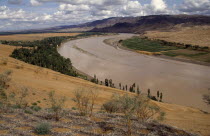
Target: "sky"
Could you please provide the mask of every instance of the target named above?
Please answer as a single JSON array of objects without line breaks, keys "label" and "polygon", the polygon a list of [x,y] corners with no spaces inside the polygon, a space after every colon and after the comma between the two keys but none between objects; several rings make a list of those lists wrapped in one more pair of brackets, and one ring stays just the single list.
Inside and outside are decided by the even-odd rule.
[{"label": "sky", "polygon": [[0,0],[0,32],[9,31],[23,30],[32,29],[47,28],[55,26],[68,25],[73,25],[92,21],[112,17],[140,16],[152,15],[169,14],[193,14],[210,15],[210,0]]}]

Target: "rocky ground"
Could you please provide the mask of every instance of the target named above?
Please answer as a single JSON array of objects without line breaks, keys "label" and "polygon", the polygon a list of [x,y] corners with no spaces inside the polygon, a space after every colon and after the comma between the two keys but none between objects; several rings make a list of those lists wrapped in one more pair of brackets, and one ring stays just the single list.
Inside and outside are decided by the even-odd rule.
[{"label": "rocky ground", "polygon": [[[37,124],[41,122],[48,122],[51,127],[49,135],[56,136],[72,136],[70,135],[77,136],[121,136],[126,135],[127,129],[125,124],[125,120],[122,116],[114,114],[100,113],[95,113],[93,117],[80,116],[76,111],[71,110],[64,113],[60,121],[56,121],[52,118],[50,113],[45,110],[43,110],[36,112],[34,111],[30,113],[25,113],[26,111],[19,109],[13,109],[6,113],[1,113],[0,118],[0,136],[31,136],[36,135],[34,129]],[[132,120],[132,135],[135,136],[194,136],[194,135],[185,131],[171,127],[172,126],[163,125],[154,121],[147,123],[141,123],[136,120]]]}]

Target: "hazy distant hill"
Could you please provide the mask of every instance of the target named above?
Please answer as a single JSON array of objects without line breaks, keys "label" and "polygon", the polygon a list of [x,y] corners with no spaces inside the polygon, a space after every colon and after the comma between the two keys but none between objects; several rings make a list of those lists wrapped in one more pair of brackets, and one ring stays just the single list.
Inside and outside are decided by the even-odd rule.
[{"label": "hazy distant hill", "polygon": [[184,26],[210,25],[210,16],[189,15],[188,15],[153,15],[149,16],[137,17],[135,19],[138,21],[128,22],[121,22],[117,23],[112,26],[101,28],[95,28],[90,31],[99,32],[117,32],[142,33],[149,30],[169,30],[175,28],[175,26],[179,25]]},{"label": "hazy distant hill", "polygon": [[[28,31],[14,32],[15,33],[30,33],[51,32],[79,32],[83,31],[100,32],[111,32],[132,33],[144,33],[145,31],[152,30],[162,30],[166,31],[178,27],[176,26],[187,27],[202,25],[202,26],[206,25],[210,26],[210,16],[196,15],[149,15],[151,16],[131,17],[114,17],[101,20],[97,20],[95,21],[77,25],[67,25],[63,26],[51,27],[46,29],[26,30]],[[9,34],[11,33],[6,33]]]},{"label": "hazy distant hill", "polygon": [[128,33],[126,32],[133,33],[142,33],[149,30],[170,30],[174,28],[175,26],[179,25],[185,27],[201,25],[210,25],[210,16],[194,15],[149,15],[151,16],[133,17],[116,17],[90,22],[78,25],[71,26],[64,26],[56,27],[48,29],[48,30],[61,31],[63,32],[68,31],[83,31],[102,32],[123,32]]}]

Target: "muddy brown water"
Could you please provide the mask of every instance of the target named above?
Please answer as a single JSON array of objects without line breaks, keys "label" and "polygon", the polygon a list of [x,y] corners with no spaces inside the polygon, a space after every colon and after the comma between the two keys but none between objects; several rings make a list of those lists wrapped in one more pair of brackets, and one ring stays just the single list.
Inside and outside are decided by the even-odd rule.
[{"label": "muddy brown water", "polygon": [[210,108],[204,103],[202,99],[202,95],[210,91],[210,67],[189,63],[150,56],[139,54],[134,52],[112,47],[113,46],[108,45],[103,42],[106,39],[114,38],[123,39],[133,36],[132,34],[119,34],[121,35],[94,37],[76,40],[71,41],[67,42],[57,49],[59,53],[66,58],[70,58],[74,67],[79,70],[91,76],[96,75],[102,82],[106,78],[112,79],[115,84],[115,86],[119,87],[119,83],[130,86],[131,84],[136,83],[140,88],[143,93],[147,93],[147,89],[150,88],[152,94],[156,95],[157,91],[163,92],[163,99],[165,102],[188,106],[198,108],[202,110],[210,112]]}]

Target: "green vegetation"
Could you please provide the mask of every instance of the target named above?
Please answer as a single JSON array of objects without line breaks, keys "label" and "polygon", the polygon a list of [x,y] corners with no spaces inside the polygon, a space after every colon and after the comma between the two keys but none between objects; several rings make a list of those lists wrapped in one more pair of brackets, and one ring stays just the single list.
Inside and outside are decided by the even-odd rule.
[{"label": "green vegetation", "polygon": [[[11,55],[12,58],[18,59],[27,63],[28,63],[42,67],[48,68],[66,75],[75,76],[85,77],[81,75],[80,75],[75,71],[73,70],[72,65],[70,59],[66,59],[60,55],[57,51],[57,46],[61,45],[61,43],[69,39],[74,39],[91,36],[94,35],[105,35],[102,33],[85,33],[75,36],[70,36],[52,37],[46,38],[42,40],[38,40],[30,42],[31,41],[0,41],[3,44],[17,46],[22,46],[22,48],[16,49],[15,49]],[[27,47],[28,48],[23,48],[23,47]]]},{"label": "green vegetation", "polygon": [[[11,57],[18,59],[31,64],[47,68],[72,76],[77,76],[77,73],[72,69],[72,65],[70,59],[66,59],[61,56],[57,51],[57,45],[60,45],[62,41],[63,41],[70,37],[50,37],[52,38],[47,38],[41,41],[36,42],[37,41],[32,42],[34,46],[34,42],[35,42],[37,46],[38,47],[29,48],[25,48],[15,49],[12,54]],[[28,45],[23,42],[22,41],[22,45]]]},{"label": "green vegetation", "polygon": [[206,104],[210,105],[210,92],[209,94],[205,94],[203,95],[203,99]]},{"label": "green vegetation", "polygon": [[37,112],[41,110],[41,107],[36,105],[33,105],[29,108],[32,108],[30,109]]},{"label": "green vegetation", "polygon": [[144,51],[155,52],[165,51],[169,50],[173,50],[178,49],[177,47],[169,46],[163,46],[160,41],[153,41],[145,38],[133,37],[133,38],[122,41],[122,45],[126,47],[131,49]]},{"label": "green vegetation", "polygon": [[50,133],[50,130],[51,128],[49,123],[43,122],[45,123],[41,123],[37,124],[34,130],[36,134],[41,135],[45,135]]},{"label": "green vegetation", "polygon": [[79,89],[74,92],[74,96],[73,100],[76,104],[76,109],[78,109],[81,116],[84,116],[89,115],[90,117],[92,116],[94,107],[96,103],[95,104],[97,97],[98,99],[98,94],[96,90],[85,90],[81,88],[82,89]]},{"label": "green vegetation", "polygon": [[178,52],[171,51],[167,51],[169,52],[163,52],[164,55],[173,57],[180,56],[191,57],[193,57],[191,58],[196,57],[208,54],[208,52],[200,52],[193,54],[181,53],[177,51]]},{"label": "green vegetation", "polygon": [[[169,42],[162,40],[152,40],[146,37],[141,38],[139,37],[132,37],[132,38],[122,41],[123,40],[118,41],[124,46],[130,49],[136,50],[143,51],[152,52],[151,54],[149,52],[148,54],[150,55],[160,55],[162,54],[167,56],[174,57],[180,56],[180,57],[192,60],[200,61],[205,62],[210,62],[210,52],[209,47],[203,47],[196,45],[185,44],[181,43]],[[153,54],[153,53],[162,52],[159,54]],[[147,53],[145,52],[146,55]],[[131,87],[130,89],[132,89]]]},{"label": "green vegetation", "polygon": [[124,115],[125,123],[127,127],[127,135],[131,136],[130,135],[132,134],[131,128],[132,129],[132,121],[135,117],[138,121],[142,122],[145,122],[155,117],[156,114],[159,114],[158,119],[164,120],[164,115],[165,115],[162,111],[161,113],[159,107],[149,104],[150,100],[148,97],[140,96],[141,95],[134,96],[122,95],[124,96],[114,95],[111,100],[104,104],[103,103],[102,110],[103,108],[106,112],[111,113],[116,112],[121,113]]},{"label": "green vegetation", "polygon": [[51,106],[50,108],[54,114],[54,117],[56,121],[59,121],[60,117],[60,115],[62,112],[66,99],[67,98],[63,97],[59,98],[59,99],[55,97],[55,92],[53,91],[49,93],[49,98]]},{"label": "green vegetation", "polygon": [[12,106],[11,105],[11,98],[12,100],[14,96],[13,93],[8,93],[7,90],[9,86],[9,82],[11,81],[11,77],[12,71],[10,70],[5,71],[4,73],[0,74],[0,107],[3,112],[7,111],[8,107]]}]

